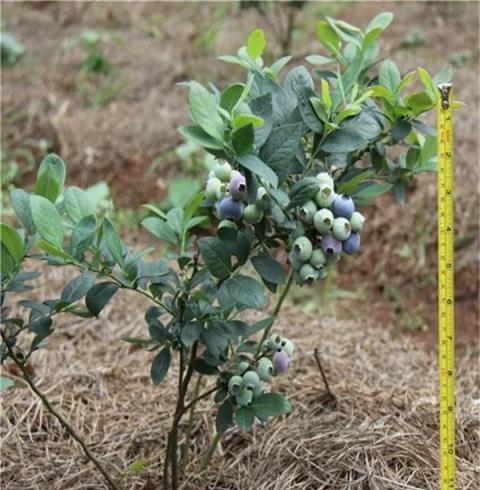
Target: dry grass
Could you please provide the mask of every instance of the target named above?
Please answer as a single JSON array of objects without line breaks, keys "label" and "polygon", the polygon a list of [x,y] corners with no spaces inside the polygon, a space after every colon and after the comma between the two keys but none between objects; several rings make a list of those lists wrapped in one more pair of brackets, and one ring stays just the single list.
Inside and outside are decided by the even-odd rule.
[{"label": "dry grass", "polygon": [[[284,419],[246,433],[233,429],[225,436],[221,450],[206,473],[200,474],[201,455],[205,450],[212,431],[211,402],[203,402],[195,418],[193,446],[188,464],[185,489],[437,489],[438,467],[437,365],[434,356],[421,350],[408,338],[395,336],[390,329],[371,326],[362,321],[341,322],[321,315],[305,316],[288,305],[277,328],[295,340],[297,347],[296,361],[288,375],[279,379],[277,388],[289,395],[295,411]],[[149,380],[149,354],[131,346],[121,340],[122,336],[146,334],[141,312],[145,303],[130,293],[117,296],[100,319],[92,322],[59,322],[49,348],[36,355],[33,366],[37,383],[56,406],[86,438],[92,450],[122,482],[125,489],[155,489],[160,487],[162,458],[174,393],[174,371],[158,389]],[[70,490],[106,488],[104,483],[74,444],[19,378],[16,388],[8,390],[2,397],[1,424],[1,483],[10,490]],[[469,349],[458,360],[458,404],[457,417],[458,489],[479,489],[479,427],[478,350]],[[328,403],[312,353],[313,346],[319,346],[332,389],[337,398],[336,404]],[[64,273],[58,270],[47,275],[38,291],[41,296],[52,297],[52,288],[61,281]],[[136,474],[129,466],[140,459],[145,460],[145,468]]]}]

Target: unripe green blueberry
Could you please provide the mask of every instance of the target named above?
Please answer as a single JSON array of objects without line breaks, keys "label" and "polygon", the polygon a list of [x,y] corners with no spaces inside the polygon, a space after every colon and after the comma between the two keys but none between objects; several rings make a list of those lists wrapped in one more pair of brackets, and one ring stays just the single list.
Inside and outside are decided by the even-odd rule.
[{"label": "unripe green blueberry", "polygon": [[327,172],[322,172],[318,174],[317,175],[316,177],[320,184],[324,184],[329,185],[333,190],[334,185],[334,181],[331,175]]},{"label": "unripe green blueberry", "polygon": [[264,187],[259,187],[257,193],[256,201],[255,203],[257,207],[258,208],[265,211],[271,208],[271,201],[269,195]]},{"label": "unripe green blueberry", "polygon": [[289,263],[290,263],[294,271],[298,271],[302,266],[304,263],[291,251],[288,256]]},{"label": "unripe green blueberry", "polygon": [[352,231],[355,232],[360,232],[362,229],[365,221],[365,217],[360,213],[356,211],[352,214],[352,215],[350,219],[350,223]]},{"label": "unripe green blueberry", "polygon": [[323,268],[326,264],[327,262],[327,258],[325,254],[322,249],[315,249],[312,253],[312,255],[310,259],[310,263],[314,268],[319,269]]},{"label": "unripe green blueberry", "polygon": [[251,391],[253,391],[257,388],[262,386],[260,378],[256,371],[251,370],[246,372],[243,376],[243,386],[247,389]]},{"label": "unripe green blueberry", "polygon": [[238,229],[237,225],[232,221],[227,219],[224,219],[219,223],[218,228],[230,228],[236,230]]},{"label": "unripe green blueberry", "polygon": [[299,259],[304,262],[308,261],[310,259],[313,249],[311,241],[307,237],[303,236],[296,239],[293,245],[292,250],[293,254]]},{"label": "unripe green blueberry", "polygon": [[313,268],[310,264],[304,264],[300,270],[299,273],[302,282],[311,283],[318,278],[318,274],[317,270]]},{"label": "unripe green blueberry", "polygon": [[238,375],[235,375],[230,378],[228,385],[229,393],[232,395],[237,395],[242,391],[243,387],[243,381],[242,377]]},{"label": "unripe green blueberry", "polygon": [[217,178],[224,182],[229,182],[231,177],[232,169],[229,163],[225,162],[223,163],[220,162],[216,164],[214,171]]},{"label": "unripe green blueberry", "polygon": [[210,170],[208,174],[208,179],[210,179],[216,177],[215,175],[215,171],[214,170]]},{"label": "unripe green blueberry", "polygon": [[211,177],[213,178],[209,178],[206,184],[205,193],[206,198],[210,200],[217,200],[217,195],[220,190],[222,186],[222,182],[216,177]]},{"label": "unripe green blueberry", "polygon": [[333,228],[333,236],[338,240],[343,241],[347,240],[351,233],[351,226],[349,222],[346,218],[341,217],[334,219]]},{"label": "unripe green blueberry", "polygon": [[226,183],[222,182],[221,183],[221,184],[217,191],[216,197],[217,201],[221,201],[223,198],[227,197],[229,193],[228,190],[228,186]]},{"label": "unripe green blueberry", "polygon": [[333,225],[334,219],[333,213],[328,209],[321,209],[315,213],[314,220],[314,225],[316,229],[319,233],[324,234],[328,233],[331,229]]},{"label": "unripe green blueberry", "polygon": [[314,216],[317,211],[317,207],[313,201],[307,201],[299,210],[299,216],[300,218],[303,222],[308,223],[312,222]]},{"label": "unripe green blueberry", "polygon": [[257,207],[256,204],[250,204],[245,207],[243,215],[243,219],[248,223],[250,224],[254,224],[260,222],[263,218],[264,214],[262,210]]},{"label": "unripe green blueberry", "polygon": [[336,195],[334,191],[333,187],[328,184],[322,184],[318,192],[315,197],[315,199],[318,205],[323,208],[329,207],[332,203]]},{"label": "unripe green blueberry", "polygon": [[235,396],[236,403],[240,406],[245,406],[249,405],[252,401],[253,397],[253,392],[249,390],[245,389]]},{"label": "unripe green blueberry", "polygon": [[274,371],[273,363],[270,359],[266,357],[263,357],[259,360],[257,368],[257,372],[261,380],[266,382],[270,381],[273,375]]},{"label": "unripe green blueberry", "polygon": [[281,337],[279,335],[275,334],[273,334],[267,341],[267,346],[272,350],[276,350],[279,348],[280,348],[281,341]]},{"label": "unripe green blueberry", "polygon": [[239,361],[235,367],[235,372],[238,374],[242,375],[249,369],[250,365],[247,361]]},{"label": "unripe green blueberry", "polygon": [[290,359],[293,355],[294,351],[294,344],[290,340],[286,338],[282,338],[281,343],[281,349],[286,352]]}]

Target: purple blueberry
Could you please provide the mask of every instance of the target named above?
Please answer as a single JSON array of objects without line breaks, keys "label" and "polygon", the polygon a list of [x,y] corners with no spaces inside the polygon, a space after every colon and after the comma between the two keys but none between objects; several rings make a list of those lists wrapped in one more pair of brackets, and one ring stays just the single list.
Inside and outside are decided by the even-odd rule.
[{"label": "purple blueberry", "polygon": [[273,358],[273,362],[275,369],[277,373],[281,373],[285,372],[288,368],[290,362],[290,358],[286,352],[282,350],[283,351],[278,351],[274,354]]},{"label": "purple blueberry", "polygon": [[358,233],[352,232],[347,240],[343,242],[343,243],[342,247],[344,252],[350,255],[358,251],[360,247],[360,236]]},{"label": "purple blueberry", "polygon": [[217,203],[217,210],[222,220],[223,219],[238,220],[242,217],[243,209],[243,203],[235,200],[231,197],[224,197],[221,201]]},{"label": "purple blueberry", "polygon": [[332,204],[332,209],[336,217],[343,217],[349,220],[355,210],[355,206],[353,201],[351,197],[347,195],[337,195]]},{"label": "purple blueberry", "polygon": [[229,189],[231,197],[236,200],[244,200],[246,196],[247,192],[246,183],[245,177],[238,173],[236,173],[230,181],[229,185]]},{"label": "purple blueberry", "polygon": [[321,241],[321,247],[324,252],[327,256],[333,256],[337,255],[341,252],[342,248],[342,242],[336,239],[330,234],[327,234]]}]

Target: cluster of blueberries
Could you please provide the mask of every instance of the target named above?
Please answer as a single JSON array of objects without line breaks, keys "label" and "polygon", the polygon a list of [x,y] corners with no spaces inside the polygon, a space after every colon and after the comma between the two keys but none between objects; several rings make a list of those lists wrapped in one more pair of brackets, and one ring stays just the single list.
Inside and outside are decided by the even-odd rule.
[{"label": "cluster of blueberries", "polygon": [[298,283],[307,283],[325,277],[327,264],[339,258],[342,251],[349,255],[358,251],[360,247],[360,232],[363,227],[365,219],[359,212],[355,211],[355,205],[351,197],[335,193],[333,178],[325,171],[316,176],[320,186],[319,190],[314,199],[306,202],[298,210],[297,215],[302,224],[297,229],[289,256],[289,260],[296,274]]},{"label": "cluster of blueberries", "polygon": [[287,370],[294,351],[294,345],[289,339],[283,338],[277,335],[273,335],[265,342],[262,356],[254,366],[248,360],[240,360],[236,365],[233,371],[233,376],[229,379],[228,386],[229,392],[231,396],[239,406],[245,406],[250,404],[252,400],[265,393],[266,389],[265,383],[271,382],[272,377],[284,372]]},{"label": "cluster of blueberries", "polygon": [[264,187],[258,187],[256,202],[251,204],[245,205],[245,201],[247,197],[247,189],[245,177],[238,170],[233,170],[228,162],[216,164],[215,169],[210,172],[205,191],[205,196],[211,201],[216,203],[216,210],[220,219],[236,221],[243,219],[246,223],[253,224],[260,222],[263,218],[265,212],[270,208],[270,199]]},{"label": "cluster of blueberries", "polygon": [[[291,250],[289,254],[289,261],[295,273],[296,282],[300,284],[309,283],[326,276],[328,264],[338,259],[342,252],[351,256],[360,249],[360,234],[366,218],[355,210],[355,204],[350,196],[335,193],[334,180],[328,172],[321,172],[316,177],[320,187],[314,199],[309,200],[297,209],[298,226],[291,236]],[[219,162],[210,173],[206,184],[205,193],[207,199],[214,203],[219,219],[223,220],[219,227],[226,225],[233,226],[231,222],[242,220],[250,225],[261,221],[270,208],[270,198],[265,188],[259,186],[255,203],[245,204],[247,197],[246,178],[238,171],[233,169],[228,162]]]}]

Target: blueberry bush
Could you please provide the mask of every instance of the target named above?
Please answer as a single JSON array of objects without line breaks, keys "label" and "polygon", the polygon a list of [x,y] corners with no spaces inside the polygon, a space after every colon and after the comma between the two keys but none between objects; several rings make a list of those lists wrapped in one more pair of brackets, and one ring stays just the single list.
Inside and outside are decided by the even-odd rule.
[{"label": "blueberry bush", "polygon": [[[437,84],[446,72],[432,79],[423,68],[401,75],[393,61],[380,58],[379,37],[392,21],[392,14],[384,13],[374,18],[364,31],[345,22],[326,18],[318,23],[317,35],[324,52],[306,57],[314,72],[300,63],[281,76],[291,58],[286,56],[269,65],[264,61],[265,37],[261,29],[254,30],[235,56],[222,56],[220,60],[240,66],[246,72],[245,80],[222,89],[193,81],[183,84],[188,88],[191,124],[178,129],[184,137],[205,149],[218,160],[203,189],[182,208],[176,207],[165,212],[154,205],[146,205],[150,214],[141,224],[169,250],[164,258],[156,257],[156,247],[135,251],[121,239],[106,210],[97,210],[83,189],[65,185],[66,169],[61,158],[51,153],[42,161],[32,192],[14,188],[10,198],[19,223],[1,225],[1,362],[14,362],[37,394],[77,441],[115,489],[115,483],[66,420],[54,409],[29,376],[28,363],[37,350],[48,345],[48,337],[54,333],[56,316],[68,314],[84,318],[98,317],[111,298],[126,288],[148,298],[152,304],[145,313],[146,333],[144,337],[131,337],[124,340],[142,347],[151,358],[151,377],[154,385],[160,385],[175,363],[179,386],[166,448],[163,480],[164,488],[178,489],[188,453],[195,407],[200,400],[213,397],[216,433],[206,463],[223,433],[234,425],[243,430],[286,414],[292,409],[285,396],[275,390],[275,381],[294,359],[294,343],[273,329],[292,283],[303,285],[322,280],[337,261],[354,255],[360,250],[360,232],[367,226],[362,209],[379,196],[392,191],[399,202],[405,202],[405,189],[417,173],[436,170],[435,132],[418,118],[435,106]],[[39,273],[24,269],[33,261],[41,261],[45,266],[74,268],[77,273],[56,297],[39,302],[21,298],[14,309],[8,300],[28,290]],[[245,310],[263,311],[274,297],[278,298],[264,317],[255,323],[245,321]],[[186,430],[180,435],[180,423],[190,414]],[[408,91],[417,74],[420,90]],[[200,227],[211,232],[199,238],[195,235]],[[279,259],[281,252],[288,254],[288,261]]]}]

